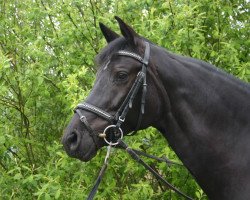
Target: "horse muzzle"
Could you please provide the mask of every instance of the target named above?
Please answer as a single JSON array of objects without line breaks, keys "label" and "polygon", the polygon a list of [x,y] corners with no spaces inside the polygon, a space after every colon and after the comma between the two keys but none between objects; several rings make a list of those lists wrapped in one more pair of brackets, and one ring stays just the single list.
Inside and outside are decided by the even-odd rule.
[{"label": "horse muzzle", "polygon": [[89,135],[87,131],[80,131],[76,129],[73,129],[73,131],[69,131],[64,133],[64,135],[62,139],[62,143],[67,154],[71,157],[76,158],[82,161],[86,162],[92,159],[96,154],[98,149],[93,141],[93,140]]}]

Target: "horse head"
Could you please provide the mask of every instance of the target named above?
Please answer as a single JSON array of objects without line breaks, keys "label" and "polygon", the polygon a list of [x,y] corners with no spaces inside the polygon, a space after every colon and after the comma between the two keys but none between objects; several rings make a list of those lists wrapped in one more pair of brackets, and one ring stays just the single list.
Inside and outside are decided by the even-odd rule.
[{"label": "horse head", "polygon": [[96,58],[96,62],[99,67],[94,85],[90,93],[84,102],[81,103],[76,107],[75,112],[63,136],[62,142],[66,151],[69,156],[77,158],[83,161],[88,161],[96,155],[97,151],[108,143],[115,144],[118,138],[131,132],[131,131],[143,129],[161,122],[160,121],[162,113],[161,109],[162,103],[159,99],[161,87],[155,83],[157,79],[156,67],[153,63],[153,53],[149,51],[153,45],[134,31],[132,28],[119,18],[115,17],[119,24],[122,36],[120,36],[105,25],[100,23],[101,30],[108,44]]}]

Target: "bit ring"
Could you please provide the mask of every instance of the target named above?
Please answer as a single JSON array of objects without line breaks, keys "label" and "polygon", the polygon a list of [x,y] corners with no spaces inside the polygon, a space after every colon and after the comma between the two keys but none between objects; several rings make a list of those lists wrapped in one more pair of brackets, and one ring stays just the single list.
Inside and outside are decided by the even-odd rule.
[{"label": "bit ring", "polygon": [[[106,143],[111,146],[114,146],[118,144],[120,142],[114,142],[114,143],[110,141],[107,140],[105,136],[104,138],[103,138]],[[112,128],[116,128],[116,125],[111,125],[107,126],[104,130],[103,134],[108,135],[106,133],[108,129]],[[117,129],[120,133],[120,138],[118,139],[122,139],[123,137],[123,132],[121,128],[120,127]]]}]

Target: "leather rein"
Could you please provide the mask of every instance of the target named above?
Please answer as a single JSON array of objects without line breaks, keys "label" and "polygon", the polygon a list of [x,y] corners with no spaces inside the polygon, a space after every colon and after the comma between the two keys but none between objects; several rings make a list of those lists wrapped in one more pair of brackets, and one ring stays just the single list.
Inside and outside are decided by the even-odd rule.
[{"label": "leather rein", "polygon": [[[155,159],[160,162],[165,162],[168,164],[174,164],[181,165],[183,164],[176,163],[167,159],[159,158],[131,148],[122,140],[123,136],[123,132],[121,128],[122,123],[124,122],[128,111],[132,108],[133,102],[139,91],[142,87],[142,92],[140,110],[138,119],[137,124],[135,130],[131,135],[140,128],[141,123],[144,112],[147,89],[147,82],[146,77],[150,54],[150,46],[148,42],[145,42],[145,50],[143,59],[140,55],[134,53],[123,50],[118,51],[116,54],[119,56],[123,56],[130,57],[142,63],[142,67],[140,71],[139,71],[133,84],[122,104],[114,116],[105,111],[91,104],[85,102],[78,104],[73,111],[79,115],[81,122],[82,122],[92,138],[96,146],[98,147],[97,138],[103,138],[108,145],[107,149],[107,153],[105,158],[104,163],[100,171],[96,181],[87,199],[88,200],[92,200],[97,192],[98,187],[105,172],[107,168],[109,158],[112,146],[116,146],[127,151],[134,160],[141,164],[154,175],[157,179],[161,181],[172,190],[174,191],[186,199],[193,200],[192,198],[186,195],[172,185],[167,181],[157,172],[142,160],[139,156],[144,156]],[[88,122],[86,117],[82,114],[81,110],[91,112],[104,119],[108,121],[111,125],[107,126],[102,133],[97,133],[93,130]]]}]

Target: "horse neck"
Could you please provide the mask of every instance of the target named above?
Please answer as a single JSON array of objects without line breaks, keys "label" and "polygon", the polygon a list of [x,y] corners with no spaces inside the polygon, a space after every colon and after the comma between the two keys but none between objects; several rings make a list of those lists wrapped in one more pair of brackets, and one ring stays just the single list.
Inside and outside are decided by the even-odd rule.
[{"label": "horse neck", "polygon": [[[164,87],[169,100],[168,105],[164,108],[166,113],[165,117],[157,127],[167,139],[170,145],[174,150],[186,166],[196,178],[199,183],[207,193],[211,193],[209,188],[213,188],[218,182],[217,189],[224,186],[228,180],[222,178],[218,179],[218,175],[212,173],[214,169],[225,169],[220,173],[229,173],[226,167],[229,162],[234,162],[232,168],[236,167],[238,161],[237,154],[234,150],[236,146],[242,150],[242,156],[247,158],[247,163],[250,164],[249,157],[247,155],[250,151],[249,145],[250,141],[250,136],[244,137],[249,129],[249,117],[250,109],[249,100],[250,96],[249,89],[249,85],[244,84],[232,77],[218,70],[207,63],[190,58],[186,58],[169,53],[156,48],[151,52],[154,52],[156,64],[161,81]],[[235,140],[236,134],[239,139],[236,144]]]}]

